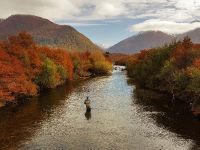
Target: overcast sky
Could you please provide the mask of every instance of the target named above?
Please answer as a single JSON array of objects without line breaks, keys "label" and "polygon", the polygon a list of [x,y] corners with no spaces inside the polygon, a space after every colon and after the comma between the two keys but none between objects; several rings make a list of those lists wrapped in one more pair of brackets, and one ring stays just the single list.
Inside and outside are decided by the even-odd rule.
[{"label": "overcast sky", "polygon": [[98,44],[101,44],[107,47],[112,45],[120,41],[125,38],[143,31],[154,30],[159,30],[173,34],[176,33],[180,33],[194,29],[200,26],[200,22],[196,22],[196,20],[200,20],[200,0],[0,0],[0,18],[5,18],[13,14],[31,14],[47,18],[54,22],[61,24],[67,24],[71,25],[81,32],[87,36],[94,42]]}]

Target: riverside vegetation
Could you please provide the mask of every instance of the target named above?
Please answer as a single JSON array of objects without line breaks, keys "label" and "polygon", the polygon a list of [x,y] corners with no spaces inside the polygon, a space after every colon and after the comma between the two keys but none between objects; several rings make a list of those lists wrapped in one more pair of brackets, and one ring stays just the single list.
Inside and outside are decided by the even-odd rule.
[{"label": "riverside vegetation", "polygon": [[143,50],[140,52],[129,57],[127,63],[127,68],[128,74],[134,81],[139,87],[154,90],[165,93],[171,95],[173,101],[177,99],[185,101],[189,104],[200,98],[200,45],[192,43],[189,37],[185,37],[182,41],[175,41],[168,45],[162,46],[164,47],[155,48],[147,50]]},{"label": "riverside vegetation", "polygon": [[42,46],[37,45],[33,40],[30,34],[23,32],[16,36],[12,36],[8,38],[8,40],[0,42],[0,102],[3,103],[12,102],[18,99],[21,99],[26,97],[35,96],[41,89],[50,88],[54,88],[68,81],[75,80],[79,78],[84,78],[92,76],[105,75],[109,74],[110,70],[112,69],[112,65],[110,61],[106,58],[102,52],[98,50],[91,51],[79,52],[74,51],[72,52],[57,48],[53,48]]}]

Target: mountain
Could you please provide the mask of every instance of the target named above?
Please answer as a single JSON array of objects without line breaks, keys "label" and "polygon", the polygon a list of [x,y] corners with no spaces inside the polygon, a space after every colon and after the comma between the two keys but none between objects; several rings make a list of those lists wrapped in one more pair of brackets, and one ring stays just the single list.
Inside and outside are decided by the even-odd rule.
[{"label": "mountain", "polygon": [[191,23],[196,23],[200,22],[200,20],[198,19],[193,19],[195,20],[191,21]]},{"label": "mountain", "polygon": [[165,44],[171,42],[174,37],[171,35],[169,35],[160,31],[147,31],[149,32],[144,32],[134,36],[128,38],[124,40],[109,48],[108,51],[112,53],[119,53],[130,54],[139,51],[139,50],[151,48],[161,46]]},{"label": "mountain", "polygon": [[200,28],[196,28],[198,29],[195,29],[185,33],[177,35],[178,40],[179,39],[183,39],[185,36],[189,36],[191,39],[193,43],[200,43]]},{"label": "mountain", "polygon": [[67,25],[59,25],[52,22],[46,19],[40,17],[29,15],[13,15],[0,22],[0,39],[3,40],[7,38],[8,36],[17,34],[20,32],[25,31],[31,34],[36,42],[39,44],[43,45],[47,45],[55,47],[59,47],[64,48],[68,50],[80,50],[78,51],[92,50],[101,49],[93,43],[86,37],[82,34],[77,31],[72,27]]}]

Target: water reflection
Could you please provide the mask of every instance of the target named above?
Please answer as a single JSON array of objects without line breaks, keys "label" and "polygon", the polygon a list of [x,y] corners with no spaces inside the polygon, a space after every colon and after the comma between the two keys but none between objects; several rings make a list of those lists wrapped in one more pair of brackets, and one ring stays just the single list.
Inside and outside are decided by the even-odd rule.
[{"label": "water reflection", "polygon": [[34,134],[37,129],[40,128],[42,121],[43,121],[50,117],[51,114],[53,109],[64,103],[63,99],[65,99],[69,93],[73,90],[73,86],[72,85],[69,85],[65,86],[61,86],[56,89],[54,89],[48,90],[43,93],[37,97],[35,97],[27,101],[22,101],[17,105],[10,105],[9,107],[5,107],[1,109],[0,110],[0,149],[12,149],[16,147],[22,143],[24,139],[28,138],[29,137]]},{"label": "water reflection", "polygon": [[177,101],[175,105],[171,104],[170,97],[167,96],[162,94],[157,93],[147,90],[137,88],[134,92],[134,99],[136,100],[135,103],[141,106],[142,106],[142,110],[138,110],[140,111],[144,111],[149,112],[148,115],[155,120],[155,122],[157,125],[170,131],[177,134],[177,136],[181,137],[185,139],[189,139],[193,140],[192,146],[188,149],[200,149],[200,121],[196,119],[188,112],[187,105],[184,103]]},{"label": "water reflection", "polygon": [[194,142],[194,143],[191,144],[189,148],[189,150],[200,150],[199,144],[200,144],[199,142],[198,144]]},{"label": "water reflection", "polygon": [[86,109],[85,116],[87,120],[90,120],[91,118],[91,111],[87,111]]},{"label": "water reflection", "polygon": [[[115,70],[112,76],[95,78],[72,86],[62,87],[44,93],[38,97],[12,108],[6,108],[0,111],[0,149],[42,149],[74,149],[78,150],[99,149],[113,149],[117,150],[126,149],[140,149],[144,150],[155,149],[177,150],[193,149],[199,147],[199,130],[200,124],[187,115],[188,113],[179,110],[179,108],[174,108],[167,104],[162,95],[155,95],[150,92],[141,91],[136,89],[134,94],[133,92],[134,86],[127,84],[125,72]],[[92,112],[85,112],[85,108],[83,104],[83,100],[88,94],[89,89],[93,107]],[[85,121],[90,119],[93,117],[91,121]],[[191,142],[187,139],[195,140]]]}]

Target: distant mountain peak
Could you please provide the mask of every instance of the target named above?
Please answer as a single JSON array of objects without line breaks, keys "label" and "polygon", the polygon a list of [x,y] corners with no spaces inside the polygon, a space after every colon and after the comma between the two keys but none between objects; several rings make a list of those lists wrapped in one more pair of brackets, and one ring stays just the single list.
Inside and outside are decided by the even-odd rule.
[{"label": "distant mountain peak", "polygon": [[176,35],[177,34],[168,34],[161,31],[151,31],[141,32],[136,35],[130,37],[120,42],[109,48],[108,49],[109,52],[114,53],[118,53],[131,54],[136,52],[140,50],[152,48],[162,46],[162,45],[170,43],[171,41],[175,39],[180,40],[184,38],[185,36],[189,36],[194,43],[200,43],[200,28],[197,28],[195,29],[185,33]]},{"label": "distant mountain peak", "polygon": [[67,25],[59,25],[54,23],[47,19],[40,17],[32,15],[16,14],[18,15],[13,15],[9,17],[0,23],[0,39],[5,39],[9,36],[11,35],[15,35],[23,31],[25,31],[31,34],[36,42],[39,44],[43,45],[47,45],[55,47],[59,47],[64,48],[70,50],[84,50],[82,51],[90,50],[101,49],[97,46],[86,37],[82,34],[77,31],[72,27]]},{"label": "distant mountain peak", "polygon": [[40,17],[38,16],[26,14],[15,14],[10,16],[6,19],[8,20],[9,19],[35,19],[39,20],[39,19],[44,21],[48,21],[51,22],[51,21],[45,18]]},{"label": "distant mountain peak", "polygon": [[165,33],[161,31],[147,31],[145,32],[141,32],[138,34],[130,37],[124,40],[109,48],[108,51],[112,53],[119,53],[130,54],[138,51],[144,49],[151,48],[164,45],[165,44],[171,41],[174,37],[171,35]]},{"label": "distant mountain peak", "polygon": [[191,21],[191,23],[196,23],[200,22],[200,20],[198,19],[194,19],[196,20]]},{"label": "distant mountain peak", "polygon": [[0,23],[6,19],[0,18]]}]

